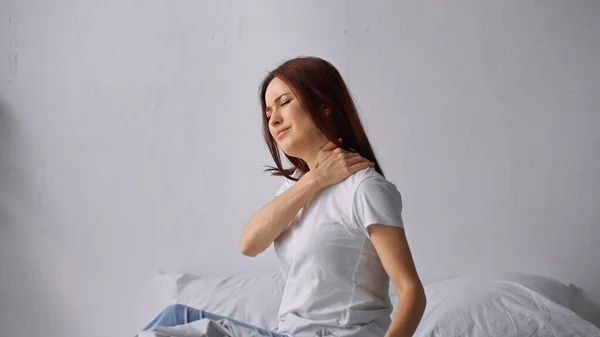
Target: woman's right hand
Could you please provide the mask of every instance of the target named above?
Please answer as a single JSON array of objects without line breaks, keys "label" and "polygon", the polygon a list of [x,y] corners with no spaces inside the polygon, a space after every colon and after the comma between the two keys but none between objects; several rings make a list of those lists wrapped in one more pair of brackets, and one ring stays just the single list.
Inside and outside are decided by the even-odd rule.
[{"label": "woman's right hand", "polygon": [[317,183],[319,187],[323,189],[342,181],[357,171],[370,167],[374,167],[374,163],[363,157],[358,153],[347,151],[338,147],[331,141],[320,149],[315,163],[315,167],[309,171],[313,178]]}]

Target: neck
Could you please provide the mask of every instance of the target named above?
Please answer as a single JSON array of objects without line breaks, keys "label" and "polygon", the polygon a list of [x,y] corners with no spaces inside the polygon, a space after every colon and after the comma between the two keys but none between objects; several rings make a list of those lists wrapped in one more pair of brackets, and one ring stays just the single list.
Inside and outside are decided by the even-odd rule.
[{"label": "neck", "polygon": [[312,156],[306,156],[302,159],[307,163],[309,170],[311,170],[314,168],[316,161],[317,156],[316,154]]},{"label": "neck", "polygon": [[322,148],[328,143],[328,139],[324,139],[324,140],[318,143],[313,144],[312,148],[308,149],[305,154],[303,154],[300,158],[307,163],[309,170],[313,170],[316,165],[316,161],[321,148]]}]

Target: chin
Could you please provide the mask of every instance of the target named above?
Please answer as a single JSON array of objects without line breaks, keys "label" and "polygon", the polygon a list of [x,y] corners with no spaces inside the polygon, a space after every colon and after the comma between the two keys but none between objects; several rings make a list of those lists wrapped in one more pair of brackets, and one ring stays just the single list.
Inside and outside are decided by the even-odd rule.
[{"label": "chin", "polygon": [[293,157],[297,157],[295,156],[293,151],[291,151],[285,147],[281,147],[282,151],[287,155]]},{"label": "chin", "polygon": [[289,144],[288,142],[284,141],[282,143],[278,144],[279,146],[286,155],[293,157],[298,157],[297,150],[296,152],[295,146],[292,145],[294,144]]}]

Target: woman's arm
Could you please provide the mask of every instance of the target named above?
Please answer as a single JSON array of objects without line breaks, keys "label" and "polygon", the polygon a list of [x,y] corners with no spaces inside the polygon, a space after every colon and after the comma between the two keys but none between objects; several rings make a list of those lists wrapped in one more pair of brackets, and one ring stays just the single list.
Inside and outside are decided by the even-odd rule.
[{"label": "woman's arm", "polygon": [[327,142],[318,152],[314,168],[302,176],[295,184],[282,194],[276,197],[253,216],[243,229],[239,242],[239,248],[243,255],[254,257],[268,248],[271,244],[282,232],[302,207],[316,194],[322,190],[343,180],[359,170],[375,166],[371,162],[356,153],[345,151],[331,142]]},{"label": "woman's arm", "polygon": [[375,248],[398,296],[398,301],[396,310],[390,326],[384,337],[409,337],[413,335],[423,315],[426,305],[426,296],[421,282],[416,270],[412,256],[406,237],[404,229],[396,227],[387,226],[380,224],[369,225],[368,231]]},{"label": "woman's arm", "polygon": [[291,187],[282,194],[277,196],[254,215],[245,226],[242,232],[239,242],[239,247],[242,254],[248,256],[254,257],[268,248],[271,244],[283,231],[302,207],[322,188],[313,177],[310,171],[304,175]]},{"label": "woman's arm", "polygon": [[400,287],[395,287],[398,296],[398,300],[396,312],[392,318],[392,322],[385,336],[388,337],[402,337],[404,336],[409,337],[413,335],[423,315],[426,305],[426,299],[422,284],[418,283],[410,283]]}]

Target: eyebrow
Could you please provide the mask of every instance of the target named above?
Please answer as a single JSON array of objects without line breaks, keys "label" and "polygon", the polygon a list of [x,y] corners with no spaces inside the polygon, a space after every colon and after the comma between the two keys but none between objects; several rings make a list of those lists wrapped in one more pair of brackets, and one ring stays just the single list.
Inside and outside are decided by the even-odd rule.
[{"label": "eyebrow", "polygon": [[[278,104],[281,99],[283,96],[291,94],[292,93],[286,92],[275,99],[274,102]],[[267,107],[266,110],[266,112],[271,112],[272,110],[272,108],[271,107]]]}]

